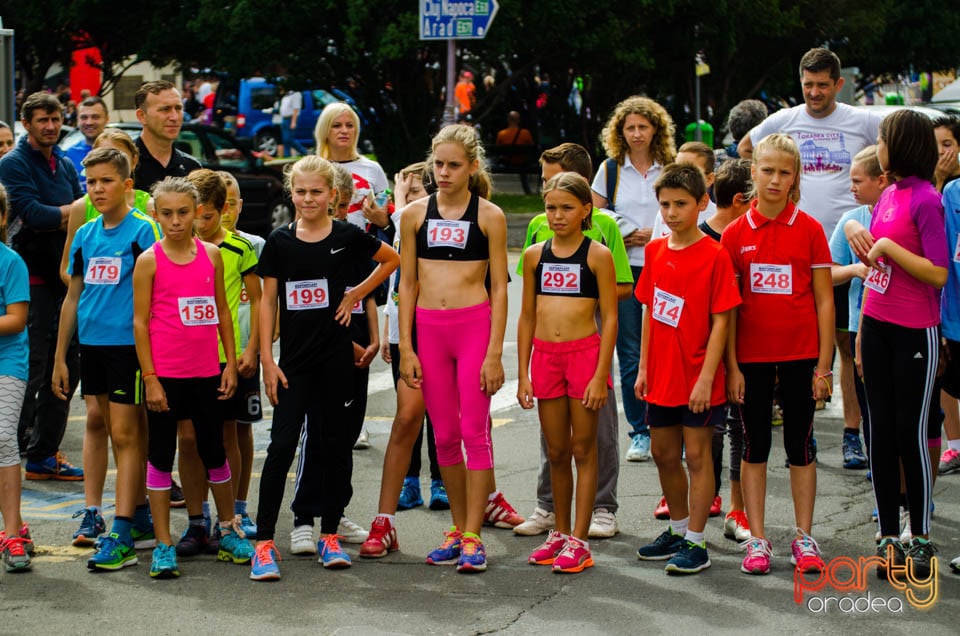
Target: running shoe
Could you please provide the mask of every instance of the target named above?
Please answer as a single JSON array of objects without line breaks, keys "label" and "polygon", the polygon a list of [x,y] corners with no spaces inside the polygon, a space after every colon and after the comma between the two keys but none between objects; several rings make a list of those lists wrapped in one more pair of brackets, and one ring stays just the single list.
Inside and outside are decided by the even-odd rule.
[{"label": "running shoe", "polygon": [[459,560],[461,553],[462,533],[454,527],[450,530],[444,533],[444,541],[439,547],[430,552],[426,558],[426,563],[434,565],[446,565],[455,563]]},{"label": "running shoe", "polygon": [[919,580],[925,580],[930,577],[931,567],[931,563],[938,549],[933,542],[916,536],[906,547],[906,557],[909,561],[913,578]]},{"label": "running shoe", "polygon": [[397,507],[398,510],[408,510],[417,507],[422,506],[424,502],[421,494],[421,490],[419,478],[415,477],[406,477],[404,480]]},{"label": "running shoe", "polygon": [[859,470],[868,468],[868,461],[864,453],[861,440],[859,434],[849,433],[844,433],[842,444],[843,469]]},{"label": "running shoe", "polygon": [[484,572],[487,568],[485,549],[479,537],[462,537],[461,541],[460,553],[457,565],[457,571],[463,573]]},{"label": "running shoe", "polygon": [[272,539],[266,541],[258,542],[255,548],[254,555],[251,560],[251,568],[250,579],[257,581],[279,580],[281,577],[279,568],[276,561],[281,559],[279,552],[276,548]]},{"label": "running shoe", "polygon": [[180,573],[176,557],[177,553],[175,547],[158,542],[153,551],[151,565],[149,574],[153,578],[158,578],[162,579],[179,577]]},{"label": "running shoe", "polygon": [[670,527],[662,533],[651,543],[640,547],[637,551],[637,557],[641,560],[666,560],[671,558],[679,552],[684,542],[684,537],[673,533]]},{"label": "running shoe", "polygon": [[654,511],[654,517],[659,520],[666,520],[670,518],[669,509],[667,502],[665,497],[661,497]]},{"label": "running shoe", "polygon": [[89,570],[118,570],[128,566],[136,565],[138,561],[134,545],[123,543],[115,532],[100,537],[97,546],[97,552],[86,562]]},{"label": "running shoe", "polygon": [[6,571],[12,573],[29,571],[31,568],[31,558],[27,551],[25,541],[21,536],[11,537],[6,537],[5,533],[0,533],[0,550]]},{"label": "running shoe", "polygon": [[447,493],[442,480],[431,480],[431,493],[429,507],[432,510],[438,511],[443,510],[448,510],[450,507]]},{"label": "running shoe", "polygon": [[361,545],[360,552],[360,556],[364,558],[380,558],[386,556],[389,552],[398,550],[399,548],[397,531],[386,517],[379,516],[374,519],[367,540]]},{"label": "running shoe", "polygon": [[944,475],[959,471],[960,471],[960,452],[949,447],[941,456],[938,471],[939,475]]},{"label": "running shoe", "polygon": [[186,505],[183,491],[179,484],[174,480],[172,480],[170,490],[170,508],[184,508]]},{"label": "running shoe", "polygon": [[750,529],[746,514],[744,510],[734,510],[727,514],[724,521],[724,536],[731,539],[741,542],[748,540],[751,536]]},{"label": "running shoe", "polygon": [[626,453],[625,457],[626,461],[633,462],[643,462],[647,461],[651,458],[650,447],[651,443],[649,433],[638,433],[632,437],[630,446]]},{"label": "running shoe", "polygon": [[254,554],[254,549],[252,544],[246,538],[242,537],[232,528],[224,531],[221,527],[219,545],[217,555],[217,561],[232,562],[236,564],[246,564],[250,562]]},{"label": "running shoe", "polygon": [[219,554],[221,535],[222,535],[219,523],[219,517],[217,522],[214,526],[208,537],[208,541],[206,550],[208,554]]},{"label": "running shoe", "polygon": [[84,477],[83,470],[68,463],[65,453],[59,452],[38,462],[27,461],[25,468],[25,480],[50,480],[73,481],[82,481]]},{"label": "running shoe", "polygon": [[595,565],[590,551],[586,544],[575,537],[569,536],[562,550],[557,556],[553,562],[552,569],[553,573],[578,573]]},{"label": "running shoe", "polygon": [[319,562],[327,569],[338,569],[349,568],[352,564],[350,557],[342,548],[340,544],[338,535],[334,534],[322,535],[317,545],[320,555]]},{"label": "running shoe", "polygon": [[176,554],[182,557],[192,557],[204,552],[208,552],[209,540],[206,529],[200,525],[188,525],[175,547]]},{"label": "running shoe", "polygon": [[364,427],[361,431],[353,447],[354,450],[364,450],[370,448],[369,435],[368,430]]},{"label": "running shoe", "polygon": [[532,552],[528,558],[528,563],[532,565],[552,565],[557,556],[563,550],[566,543],[566,538],[556,530],[551,530],[545,542],[539,546]]},{"label": "running shoe", "polygon": [[668,561],[665,567],[665,571],[669,574],[694,574],[710,567],[711,563],[705,545],[699,545],[690,541],[685,539],[680,549],[676,555]]},{"label": "running shoe", "polygon": [[534,536],[548,532],[554,529],[555,525],[555,513],[547,511],[539,507],[535,507],[534,511],[525,521],[513,528],[513,533],[524,536]]},{"label": "running shoe", "polygon": [[251,541],[255,541],[257,537],[257,525],[247,513],[242,513],[240,516],[240,527],[243,532],[245,538]]},{"label": "running shoe", "polygon": [[770,573],[770,562],[772,555],[772,549],[770,543],[765,539],[757,537],[752,537],[741,544],[741,548],[746,551],[746,555],[743,560],[741,566],[741,571],[750,574],[758,574],[762,575]]},{"label": "running shoe", "polygon": [[722,515],[722,500],[719,494],[714,499],[709,510],[709,517],[716,517]]},{"label": "running shoe", "polygon": [[337,534],[344,543],[355,544],[361,544],[365,542],[370,533],[346,517],[342,516],[338,525]]},{"label": "running shoe", "polygon": [[19,536],[24,542],[24,548],[27,554],[31,557],[35,555],[35,544],[32,538],[28,525],[24,522],[20,529]]},{"label": "running shoe", "polygon": [[597,508],[593,513],[588,531],[588,538],[613,538],[619,531],[616,515],[605,508]]},{"label": "running shoe", "polygon": [[813,538],[797,527],[796,532],[801,536],[793,540],[791,544],[791,564],[795,566],[797,570],[804,573],[809,572],[820,572],[825,566],[819,546]]},{"label": "running shoe", "polygon": [[525,521],[506,500],[502,492],[498,492],[495,498],[487,503],[484,516],[484,525],[491,525],[498,528],[509,529],[515,528]]},{"label": "running shoe", "polygon": [[84,508],[73,513],[73,518],[83,517],[80,521],[80,527],[77,531],[73,533],[73,545],[79,548],[87,548],[93,545],[101,534],[107,531],[107,524],[100,513],[91,508]]},{"label": "running shoe", "polygon": [[317,549],[313,539],[313,527],[309,525],[301,525],[296,527],[291,531],[290,538],[290,553],[293,555],[312,555],[317,554]]},{"label": "running shoe", "polygon": [[904,566],[906,562],[906,553],[905,546],[896,538],[888,537],[881,540],[877,548],[877,556],[884,560],[884,565],[878,565],[876,569],[877,577],[881,580],[887,580],[888,576],[887,566],[892,559],[894,566]]},{"label": "running shoe", "polygon": [[148,526],[140,527],[134,524],[131,528],[131,536],[134,542],[134,549],[147,549],[154,548],[157,543],[152,525]]}]

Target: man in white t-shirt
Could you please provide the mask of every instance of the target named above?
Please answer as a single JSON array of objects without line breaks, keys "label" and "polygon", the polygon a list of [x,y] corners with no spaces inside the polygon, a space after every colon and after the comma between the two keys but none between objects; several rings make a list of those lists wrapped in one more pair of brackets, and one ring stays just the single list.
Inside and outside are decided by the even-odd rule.
[{"label": "man in white t-shirt", "polygon": [[298,91],[287,90],[280,101],[279,113],[281,117],[281,137],[283,148],[282,157],[291,157],[291,149],[296,150],[299,155],[309,154],[308,150],[302,146],[296,138],[297,121],[302,108],[302,94]]},{"label": "man in white t-shirt", "polygon": [[[858,206],[850,191],[850,169],[853,157],[866,146],[876,143],[881,116],[867,110],[836,102],[836,96],[845,82],[840,75],[840,59],[832,52],[823,48],[813,48],[804,55],[799,66],[804,105],[778,111],[767,118],[741,140],[737,150],[742,158],[752,158],[753,147],[767,135],[777,132],[789,134],[800,150],[802,170],[799,207],[820,222],[829,240],[838,221],[845,212]],[[861,448],[859,433],[861,415],[854,394],[853,366],[849,331],[837,328],[836,342],[840,357],[841,383],[845,422],[843,450],[845,468],[867,468],[867,462]],[[835,287],[836,326],[845,327],[848,323],[847,285]]]}]

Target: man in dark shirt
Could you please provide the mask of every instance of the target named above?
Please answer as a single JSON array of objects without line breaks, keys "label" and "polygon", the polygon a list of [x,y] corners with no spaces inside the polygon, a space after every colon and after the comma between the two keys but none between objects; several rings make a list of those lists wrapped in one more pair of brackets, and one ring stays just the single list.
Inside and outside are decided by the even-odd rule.
[{"label": "man in dark shirt", "polygon": [[[22,107],[22,123],[27,133],[17,146],[0,161],[0,180],[8,190],[10,205],[10,242],[27,263],[30,279],[30,303],[28,316],[29,358],[28,382],[19,424],[20,451],[27,456],[26,479],[83,480],[83,471],[69,464],[59,449],[65,431],[70,400],[62,401],[52,394],[53,351],[56,343],[60,309],[66,290],[60,279],[58,269],[66,237],[65,229],[72,202],[83,195],[75,167],[57,146],[62,123],[62,105],[53,95],[38,92],[28,96]],[[79,357],[76,340],[67,355],[71,382],[71,396],[79,377]]]},{"label": "man in dark shirt", "polygon": [[157,182],[169,176],[185,177],[192,171],[202,167],[197,160],[175,148],[174,144],[180,132],[183,121],[183,106],[180,93],[172,83],[165,81],[153,81],[142,84],[135,96],[136,113],[138,120],[143,126],[142,132],[136,143],[140,155],[138,164],[134,174],[134,188],[147,191]]}]

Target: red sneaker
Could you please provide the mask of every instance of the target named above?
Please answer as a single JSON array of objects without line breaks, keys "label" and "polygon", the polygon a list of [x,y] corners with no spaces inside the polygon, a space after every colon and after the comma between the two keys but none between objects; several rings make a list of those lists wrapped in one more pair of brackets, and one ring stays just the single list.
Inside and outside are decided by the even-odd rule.
[{"label": "red sneaker", "polygon": [[359,554],[364,558],[381,558],[385,556],[390,552],[399,550],[398,536],[397,531],[386,517],[381,516],[377,516],[374,521],[370,529],[368,537],[361,546]]},{"label": "red sneaker", "polygon": [[665,497],[661,497],[659,502],[655,509],[654,513],[654,517],[659,520],[668,520],[670,517],[669,508]]},{"label": "red sneaker", "polygon": [[505,499],[502,492],[498,492],[496,497],[488,502],[485,510],[484,519],[484,525],[492,525],[498,528],[511,529],[521,524],[525,521],[509,503]]},{"label": "red sneaker", "polygon": [[722,515],[722,502],[721,498],[718,494],[714,499],[709,511],[709,517],[716,517]]}]

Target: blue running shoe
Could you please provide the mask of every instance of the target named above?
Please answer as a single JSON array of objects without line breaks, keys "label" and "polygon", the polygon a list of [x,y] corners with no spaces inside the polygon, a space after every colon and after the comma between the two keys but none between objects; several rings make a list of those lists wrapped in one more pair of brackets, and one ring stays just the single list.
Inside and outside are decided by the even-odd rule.
[{"label": "blue running shoe", "polygon": [[842,445],[843,469],[854,470],[864,469],[868,468],[868,461],[863,451],[861,440],[859,434],[848,433],[844,433]]},{"label": "blue running shoe", "polygon": [[484,572],[487,568],[485,549],[479,537],[472,536],[470,537],[463,537],[461,543],[461,552],[457,566],[457,571],[463,573]]},{"label": "blue running shoe", "polygon": [[99,512],[89,508],[85,508],[73,514],[74,519],[82,517],[79,528],[73,535],[72,545],[78,547],[89,547],[93,546],[97,538],[106,531],[105,520]]},{"label": "blue running shoe", "polygon": [[50,480],[73,481],[83,481],[84,473],[82,469],[74,466],[68,462],[64,453],[59,451],[54,455],[39,461],[27,461],[25,467],[25,480]]},{"label": "blue running shoe", "polygon": [[444,542],[427,556],[426,561],[428,564],[439,565],[452,564],[458,561],[461,553],[462,533],[455,526],[449,531],[444,534]]},{"label": "blue running shoe", "polygon": [[450,507],[446,490],[442,480],[431,480],[431,494],[429,506],[430,510],[448,510]]},{"label": "blue running shoe", "polygon": [[342,548],[339,541],[340,537],[336,534],[322,535],[318,543],[318,550],[320,554],[319,562],[322,563],[324,568],[333,569],[338,569],[349,568],[352,564],[350,557]]},{"label": "blue running shoe", "polygon": [[118,570],[128,566],[136,565],[138,562],[134,545],[123,544],[116,533],[112,533],[100,537],[97,546],[97,552],[86,562],[89,570]]},{"label": "blue running shoe", "polygon": [[281,577],[279,568],[276,563],[276,560],[280,560],[280,554],[272,540],[260,542],[256,545],[254,555],[251,561],[251,567],[250,580],[261,581],[279,580]]},{"label": "blue running shoe", "polygon": [[648,461],[651,457],[650,446],[651,448],[651,440],[649,432],[641,432],[633,436],[630,446],[626,454],[625,459],[630,462],[643,462]]},{"label": "blue running shoe", "polygon": [[209,543],[208,534],[204,527],[200,525],[188,525],[177,544],[176,545],[176,552],[179,556],[186,557],[191,557],[207,551]]},{"label": "blue running shoe", "polygon": [[671,558],[678,554],[683,546],[685,540],[683,536],[673,534],[672,529],[670,527],[662,533],[651,543],[639,548],[637,552],[638,559],[645,560],[666,560]]},{"label": "blue running shoe", "polygon": [[236,564],[245,564],[249,563],[254,555],[254,549],[251,543],[245,538],[239,536],[232,528],[231,530],[221,531],[217,556],[217,561],[232,562]]},{"label": "blue running shoe", "polygon": [[421,494],[421,491],[419,479],[415,477],[405,477],[397,507],[398,510],[406,510],[421,506],[424,504]]},{"label": "blue running shoe", "polygon": [[152,525],[151,526],[139,527],[136,524],[131,527],[131,536],[133,539],[135,549],[147,549],[155,547],[157,543]]},{"label": "blue running shoe", "polygon": [[665,567],[665,572],[672,574],[690,574],[697,573],[711,566],[711,562],[705,547],[694,543],[685,539],[683,545],[675,556],[669,560]]},{"label": "blue running shoe", "polygon": [[152,557],[151,567],[149,575],[153,578],[158,578],[162,579],[179,577],[180,573],[176,558],[176,549],[172,546],[158,543],[154,549]]},{"label": "blue running shoe", "polygon": [[257,525],[247,513],[241,513],[240,527],[243,532],[246,539],[253,541],[257,539]]}]

